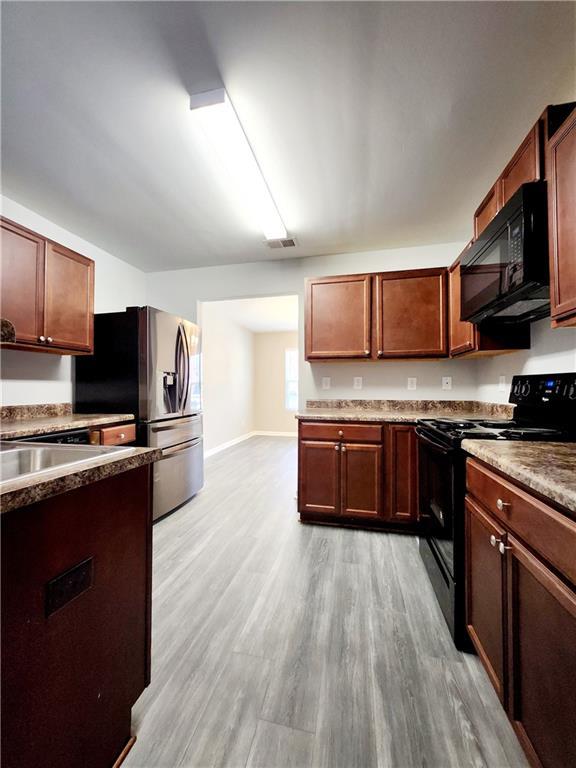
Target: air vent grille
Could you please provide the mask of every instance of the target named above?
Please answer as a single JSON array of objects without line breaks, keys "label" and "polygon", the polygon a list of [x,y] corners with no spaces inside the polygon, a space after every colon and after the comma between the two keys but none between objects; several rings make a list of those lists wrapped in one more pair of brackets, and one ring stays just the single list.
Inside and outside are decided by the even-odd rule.
[{"label": "air vent grille", "polygon": [[268,246],[273,249],[296,247],[296,242],[294,238],[287,238],[285,239],[272,239],[266,241]]}]

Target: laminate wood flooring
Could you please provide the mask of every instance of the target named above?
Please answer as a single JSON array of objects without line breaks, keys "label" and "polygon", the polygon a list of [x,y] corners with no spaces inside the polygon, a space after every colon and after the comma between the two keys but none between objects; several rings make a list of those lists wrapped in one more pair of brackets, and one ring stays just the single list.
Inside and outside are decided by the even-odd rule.
[{"label": "laminate wood flooring", "polygon": [[153,651],[152,682],[134,707],[133,722],[137,740],[124,765],[131,768],[527,768],[527,762],[497,698],[476,656],[456,652],[422,565],[414,537],[299,524],[296,509],[296,439],[255,437],[207,460],[205,489],[190,503],[154,526]]}]

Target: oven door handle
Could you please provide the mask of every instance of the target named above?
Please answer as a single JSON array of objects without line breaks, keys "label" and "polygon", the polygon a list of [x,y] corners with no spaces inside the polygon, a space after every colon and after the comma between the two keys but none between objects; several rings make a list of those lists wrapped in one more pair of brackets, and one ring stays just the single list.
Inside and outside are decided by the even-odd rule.
[{"label": "oven door handle", "polygon": [[417,427],[415,431],[417,436],[421,441],[437,450],[445,455],[454,451],[454,448],[450,448],[437,442],[433,440],[426,434],[421,431]]}]

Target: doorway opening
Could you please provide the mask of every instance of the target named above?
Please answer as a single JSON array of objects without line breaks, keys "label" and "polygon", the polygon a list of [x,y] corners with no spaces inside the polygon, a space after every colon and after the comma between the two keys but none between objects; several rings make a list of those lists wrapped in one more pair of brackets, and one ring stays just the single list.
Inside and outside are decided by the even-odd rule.
[{"label": "doorway opening", "polygon": [[202,333],[202,381],[205,455],[209,456],[254,435],[297,437],[295,414],[298,408],[299,374],[298,295],[289,295],[199,302],[198,318]]}]

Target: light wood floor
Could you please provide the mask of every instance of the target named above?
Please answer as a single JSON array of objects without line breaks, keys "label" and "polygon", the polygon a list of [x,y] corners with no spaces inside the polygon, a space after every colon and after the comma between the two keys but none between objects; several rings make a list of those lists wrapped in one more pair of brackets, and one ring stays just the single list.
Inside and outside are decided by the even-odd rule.
[{"label": "light wood floor", "polygon": [[188,505],[154,527],[153,656],[152,683],[135,706],[133,720],[138,739],[125,764],[126,768],[210,768],[214,766],[262,768],[483,768],[527,768],[524,756],[477,658],[455,651],[420,560],[415,537],[300,525],[296,513],[296,440],[256,437],[209,459],[205,489]]}]

